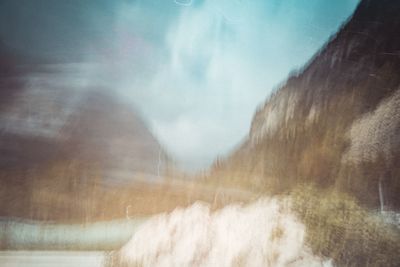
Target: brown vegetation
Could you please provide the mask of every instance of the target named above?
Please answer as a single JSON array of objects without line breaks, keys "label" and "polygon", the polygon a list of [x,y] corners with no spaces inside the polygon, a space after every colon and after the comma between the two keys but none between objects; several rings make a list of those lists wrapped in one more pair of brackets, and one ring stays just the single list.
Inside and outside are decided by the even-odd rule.
[{"label": "brown vegetation", "polygon": [[[95,166],[82,166],[77,163],[67,163],[60,162],[51,165],[45,170],[31,170],[26,173],[3,173],[0,186],[0,208],[4,217],[18,217],[27,219],[66,222],[91,222],[101,220],[107,220],[138,216],[146,216],[157,213],[171,211],[178,206],[187,206],[198,200],[210,203],[214,209],[233,201],[249,201],[255,196],[248,192],[199,184],[198,182],[170,180],[149,182],[136,180],[129,184],[118,184],[106,183],[102,174]],[[22,184],[14,180],[16,176],[21,178]]]},{"label": "brown vegetation", "polygon": [[364,209],[352,198],[345,194],[333,191],[321,191],[311,186],[302,186],[297,188],[291,193],[293,206],[293,209],[307,227],[307,240],[315,254],[333,259],[338,266],[397,266],[400,262],[400,230],[391,225],[388,225],[379,217],[368,212]]}]

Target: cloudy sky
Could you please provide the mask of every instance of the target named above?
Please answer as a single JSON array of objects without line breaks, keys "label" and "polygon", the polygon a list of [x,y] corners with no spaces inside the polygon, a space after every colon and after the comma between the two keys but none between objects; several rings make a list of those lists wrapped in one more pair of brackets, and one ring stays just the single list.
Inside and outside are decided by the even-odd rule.
[{"label": "cloudy sky", "polygon": [[85,77],[86,84],[108,88],[121,96],[139,111],[151,130],[170,154],[188,170],[195,170],[207,166],[216,156],[226,154],[246,136],[255,110],[289,73],[307,62],[352,13],[359,1],[355,0],[197,0],[86,0],[55,1],[51,0],[1,0],[0,5],[0,41],[10,49],[38,62],[57,63],[57,71],[62,73],[64,64],[71,76],[71,66],[75,66],[77,75]]}]

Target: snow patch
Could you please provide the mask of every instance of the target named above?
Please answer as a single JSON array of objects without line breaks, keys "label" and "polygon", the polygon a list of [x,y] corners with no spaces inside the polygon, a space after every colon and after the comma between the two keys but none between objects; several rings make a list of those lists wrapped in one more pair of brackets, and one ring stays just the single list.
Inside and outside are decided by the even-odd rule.
[{"label": "snow patch", "polygon": [[247,206],[237,205],[230,205],[216,212],[211,212],[208,205],[201,203],[197,203],[185,209],[179,208],[168,214],[162,214],[154,217],[142,225],[127,244],[120,251],[119,255],[122,266],[265,266],[332,266],[331,262],[323,260],[311,254],[310,250],[304,245],[305,227],[290,213],[288,201],[272,199],[261,199]]}]

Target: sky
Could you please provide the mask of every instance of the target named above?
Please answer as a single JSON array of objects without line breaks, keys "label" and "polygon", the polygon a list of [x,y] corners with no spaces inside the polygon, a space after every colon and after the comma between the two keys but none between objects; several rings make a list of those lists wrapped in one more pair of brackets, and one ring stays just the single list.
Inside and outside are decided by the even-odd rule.
[{"label": "sky", "polygon": [[86,0],[55,1],[51,0],[0,0],[0,40],[6,47],[34,61],[54,64],[56,71],[66,75],[66,84],[71,74],[71,65],[82,84],[101,87],[116,93],[137,110],[168,153],[186,170],[197,170],[207,167],[216,157],[226,155],[247,136],[254,111],[288,76],[292,71],[302,67],[329,39],[352,14],[360,0],[248,0]]}]

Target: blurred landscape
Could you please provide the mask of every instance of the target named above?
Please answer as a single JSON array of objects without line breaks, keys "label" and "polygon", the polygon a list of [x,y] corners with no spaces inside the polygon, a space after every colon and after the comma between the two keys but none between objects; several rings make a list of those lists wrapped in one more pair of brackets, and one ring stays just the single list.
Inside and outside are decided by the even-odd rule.
[{"label": "blurred landscape", "polygon": [[[400,266],[400,165],[400,84],[400,2],[388,0],[361,0],[353,13],[303,67],[290,73],[289,77],[271,93],[255,112],[247,135],[229,152],[216,158],[208,168],[190,171],[182,167],[169,146],[157,134],[143,111],[131,103],[128,98],[103,84],[88,84],[85,77],[100,75],[91,65],[68,63],[63,59],[39,59],[31,54],[25,54],[0,40],[0,250],[0,266],[51,266],[70,263],[66,266],[332,266]],[[184,7],[193,3],[177,1]],[[192,138],[183,135],[182,143]]]}]

